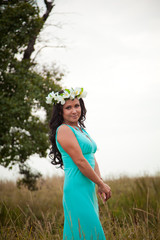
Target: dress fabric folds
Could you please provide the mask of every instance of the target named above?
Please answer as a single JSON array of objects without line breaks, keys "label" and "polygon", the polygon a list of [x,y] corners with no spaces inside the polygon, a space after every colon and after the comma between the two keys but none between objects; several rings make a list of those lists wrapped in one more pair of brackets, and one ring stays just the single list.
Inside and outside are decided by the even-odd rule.
[{"label": "dress fabric folds", "polygon": [[[57,140],[57,133],[59,128],[57,128],[56,137],[56,141],[57,147],[61,153],[64,166],[64,172],[65,174],[63,190],[63,199],[64,219],[63,240],[106,240],[102,226],[99,217],[99,212],[98,203],[95,186],[95,183],[82,174],[77,166],[70,157],[64,150]],[[97,148],[96,144],[86,131],[82,128],[83,133],[79,130],[67,125],[73,132],[79,144],[83,154],[85,158],[89,163],[94,170],[95,165],[94,154],[96,152]]]}]

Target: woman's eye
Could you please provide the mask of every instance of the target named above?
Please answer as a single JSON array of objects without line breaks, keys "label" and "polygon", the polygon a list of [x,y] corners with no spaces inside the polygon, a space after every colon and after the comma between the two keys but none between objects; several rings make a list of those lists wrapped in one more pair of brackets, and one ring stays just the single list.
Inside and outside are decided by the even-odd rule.
[{"label": "woman's eye", "polygon": [[67,107],[66,108],[66,109],[70,109],[72,107],[69,106]]},{"label": "woman's eye", "polygon": [[77,108],[81,105],[78,104],[74,106],[76,107]]}]

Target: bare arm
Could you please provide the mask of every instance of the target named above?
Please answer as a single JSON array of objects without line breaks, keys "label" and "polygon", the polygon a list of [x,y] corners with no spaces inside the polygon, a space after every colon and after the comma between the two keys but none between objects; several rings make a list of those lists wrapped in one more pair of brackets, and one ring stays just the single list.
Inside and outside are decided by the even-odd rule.
[{"label": "bare arm", "polygon": [[94,156],[95,162],[95,166],[94,170],[99,177],[101,178],[101,176],[98,164],[95,157]]}]

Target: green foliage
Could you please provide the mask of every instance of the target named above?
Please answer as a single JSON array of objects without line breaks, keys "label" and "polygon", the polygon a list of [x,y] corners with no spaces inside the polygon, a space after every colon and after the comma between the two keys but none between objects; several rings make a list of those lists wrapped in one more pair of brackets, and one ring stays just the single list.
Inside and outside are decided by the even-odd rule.
[{"label": "green foliage", "polygon": [[14,70],[14,65],[12,69],[12,62],[14,58],[15,60],[15,54],[23,54],[24,50],[24,49],[28,44],[29,40],[33,38],[36,34],[38,34],[43,25],[43,22],[39,15],[39,10],[37,6],[36,7],[35,2],[34,0],[26,1],[22,1],[16,0],[14,1],[7,1],[7,4],[1,6],[0,9],[0,36],[1,34],[0,43],[0,60],[1,58],[0,65],[0,69],[5,70],[9,67],[8,71],[9,70],[11,69]]},{"label": "green foliage", "polygon": [[[0,119],[0,138],[1,150],[0,163],[2,166],[12,168],[13,164],[18,164],[22,170],[23,165],[31,155],[37,153],[41,157],[46,157],[46,151],[49,147],[48,132],[48,124],[51,113],[51,107],[45,103],[46,97],[51,90],[57,91],[61,89],[59,82],[62,79],[63,75],[54,65],[51,71],[44,68],[41,72],[36,72],[35,68],[37,64],[29,59],[23,59],[24,52],[27,47],[29,42],[38,35],[44,24],[42,17],[39,16],[39,9],[34,0],[26,1],[15,0],[13,1],[4,1],[7,3],[0,6],[0,87],[0,102],[1,106]],[[46,114],[46,119],[43,121],[33,113],[39,110],[43,110]]]},{"label": "green foliage", "polygon": [[[61,88],[49,77],[42,77],[32,70],[26,70],[27,66],[26,62],[17,62],[14,66],[15,72],[11,73],[4,73],[1,91],[1,119],[0,121],[2,129],[1,134],[1,145],[3,146],[1,150],[2,157],[1,164],[6,167],[11,163],[12,165],[18,162],[24,163],[31,154],[37,153],[42,157],[46,156],[46,151],[49,147],[48,136],[48,124],[50,112],[50,108],[45,102],[45,98],[47,94],[49,89],[59,90]],[[39,109],[43,107],[47,113],[48,118],[44,123],[37,117],[32,114],[32,108]]]},{"label": "green foliage", "polygon": [[31,173],[30,167],[26,166],[24,168],[24,164],[22,168],[22,166],[20,166],[20,174],[23,174],[24,176],[24,178],[23,179],[19,179],[17,182],[17,187],[20,188],[21,188],[22,185],[28,187],[29,190],[33,191],[38,190],[38,187],[36,185],[38,177],[39,179],[42,175],[39,173]]}]

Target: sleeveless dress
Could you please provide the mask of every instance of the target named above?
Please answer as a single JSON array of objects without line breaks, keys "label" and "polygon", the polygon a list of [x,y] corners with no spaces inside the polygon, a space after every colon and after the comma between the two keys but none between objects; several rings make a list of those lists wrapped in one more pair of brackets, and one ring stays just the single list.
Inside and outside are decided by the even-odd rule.
[{"label": "sleeveless dress", "polygon": [[[58,126],[56,134],[56,141],[57,147],[61,153],[64,166],[64,170],[65,174],[63,190],[63,199],[64,219],[63,240],[106,240],[102,226],[99,219],[99,214],[98,203],[95,186],[95,183],[85,176],[84,176],[68,154],[64,150],[57,140]],[[89,163],[94,170],[95,165],[94,154],[96,152],[97,148],[96,144],[86,131],[82,129],[83,133],[79,130],[67,125],[73,132],[79,144],[83,154],[85,158]]]}]

